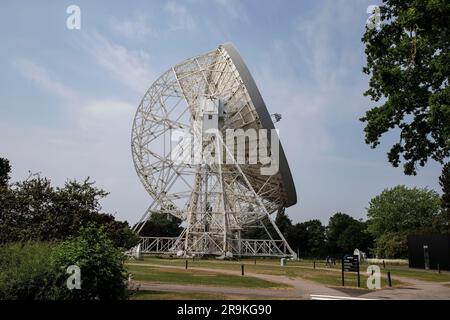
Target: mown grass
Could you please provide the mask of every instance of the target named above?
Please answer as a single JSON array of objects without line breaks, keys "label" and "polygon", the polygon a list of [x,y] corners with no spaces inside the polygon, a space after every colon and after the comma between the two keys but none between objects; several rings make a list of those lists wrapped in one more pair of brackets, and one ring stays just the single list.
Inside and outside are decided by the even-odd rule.
[{"label": "mown grass", "polygon": [[402,277],[434,282],[450,282],[450,272],[443,271],[439,273],[435,270],[429,270],[411,269],[407,267],[399,266],[391,266],[384,269],[380,266],[382,273],[390,270],[392,277],[398,276]]},{"label": "mown grass", "polygon": [[[208,259],[200,259],[194,260],[190,259],[188,262],[188,267],[201,267],[206,268],[232,270],[240,273],[242,263],[245,268],[245,272],[262,274],[286,276],[292,278],[300,278],[313,281],[324,285],[333,286],[341,286],[342,282],[341,278],[340,265],[325,268],[325,263],[320,261],[316,261],[316,269],[314,269],[314,263],[312,260],[300,261],[288,261],[285,267],[279,266],[279,260],[269,259],[257,259],[255,264],[255,259],[247,259],[239,261],[228,261]],[[146,257],[144,261],[136,263],[156,264],[164,266],[185,266],[185,260],[181,259],[173,259],[153,257]],[[357,277],[356,273],[345,273],[345,287],[357,287]],[[368,276],[365,272],[367,266],[361,266],[360,282],[361,288],[367,288],[366,284]],[[381,287],[388,287],[387,274],[382,269],[381,280]],[[392,285],[396,286],[404,284],[400,281],[392,277]]]},{"label": "mown grass", "polygon": [[247,276],[244,277],[235,275],[229,275],[212,272],[207,272],[195,270],[188,270],[168,269],[145,266],[128,265],[128,269],[133,275],[133,279],[140,281],[144,281],[166,283],[189,284],[198,285],[223,286],[230,287],[261,288],[284,288],[288,287],[287,285]]}]

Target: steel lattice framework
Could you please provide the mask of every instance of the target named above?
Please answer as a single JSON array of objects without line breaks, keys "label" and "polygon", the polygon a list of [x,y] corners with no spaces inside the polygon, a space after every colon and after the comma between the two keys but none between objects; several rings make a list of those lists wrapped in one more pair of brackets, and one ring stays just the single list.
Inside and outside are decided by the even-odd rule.
[{"label": "steel lattice framework", "polygon": [[[186,255],[202,255],[206,254],[223,255],[228,252],[237,255],[271,255],[277,256],[295,255],[270,217],[271,213],[297,202],[292,197],[292,182],[283,175],[287,164],[281,147],[281,172],[266,176],[261,174],[262,163],[237,163],[234,151],[229,149],[220,136],[201,134],[204,109],[201,105],[205,98],[220,100],[223,104],[224,114],[220,129],[224,134],[227,129],[253,129],[258,130],[267,126],[268,119],[258,109],[248,81],[243,75],[240,57],[231,44],[226,44],[213,51],[186,60],[174,66],[157,79],[147,91],[137,110],[132,129],[132,154],[135,167],[141,182],[154,201],[136,225],[139,232],[152,213],[167,213],[183,220],[186,227],[177,239],[163,238],[150,242],[149,238],[143,238],[144,251],[152,244],[169,252],[177,252]],[[200,154],[208,147],[220,161],[214,162],[202,161],[198,163],[174,161],[172,151],[185,147],[173,139],[174,131],[181,131],[203,138],[197,149],[193,148],[191,154]],[[258,244],[259,240],[241,239],[241,233],[244,228],[261,223],[266,216],[272,224],[280,240],[274,240],[269,233],[269,238]],[[244,142],[245,154],[255,152]],[[231,164],[221,161],[226,155],[232,159]]]}]

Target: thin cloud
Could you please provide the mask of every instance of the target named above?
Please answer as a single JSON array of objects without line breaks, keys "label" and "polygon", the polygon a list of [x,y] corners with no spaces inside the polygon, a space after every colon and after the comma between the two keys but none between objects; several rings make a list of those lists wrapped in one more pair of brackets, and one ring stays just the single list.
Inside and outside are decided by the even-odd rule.
[{"label": "thin cloud", "polygon": [[25,58],[20,58],[13,62],[13,63],[19,71],[26,79],[30,80],[36,84],[36,86],[61,98],[69,100],[78,100],[78,94],[71,89],[67,87],[61,82],[52,77],[46,69],[30,60]]},{"label": "thin cloud", "polygon": [[159,35],[159,31],[151,25],[150,18],[142,14],[139,14],[132,17],[124,18],[111,17],[108,22],[110,28],[113,32],[130,40],[142,40],[150,38],[154,38]]},{"label": "thin cloud", "polygon": [[134,91],[140,93],[145,92],[148,87],[151,83],[152,75],[152,69],[150,63],[150,57],[146,52],[141,50],[135,51],[130,50],[123,46],[115,43],[95,31],[94,33],[85,33],[84,40],[81,44],[81,47],[95,58],[98,65],[110,73],[115,79]]},{"label": "thin cloud", "polygon": [[[98,99],[92,99],[70,88],[63,83],[55,80],[57,78],[48,69],[28,59],[20,59],[15,64],[25,78],[32,80],[38,88],[61,100],[61,105],[73,107],[66,110],[68,114],[60,125],[64,126],[64,131],[59,128],[11,124],[0,121],[0,133],[9,137],[2,144],[2,153],[10,159],[14,166],[13,179],[22,179],[27,175],[27,171],[40,172],[45,176],[50,176],[56,185],[64,183],[67,178],[84,179],[88,172],[95,173],[93,179],[97,181],[97,185],[111,192],[111,195],[102,202],[107,212],[119,210],[122,219],[133,220],[142,212],[135,212],[130,216],[130,207],[142,207],[143,211],[148,199],[138,180],[133,174],[132,163],[130,155],[129,137],[134,113],[136,106],[126,101],[108,98]],[[118,198],[122,199],[118,205],[116,201]],[[34,159],[30,165],[30,158]]]},{"label": "thin cloud", "polygon": [[225,9],[225,11],[228,15],[230,18],[248,23],[249,22],[249,18],[245,9],[241,1],[229,0],[215,0],[215,2],[220,8]]},{"label": "thin cloud", "polygon": [[187,8],[183,5],[179,3],[174,1],[170,1],[165,5],[164,9],[169,15],[169,28],[171,31],[184,30],[193,30],[196,26],[196,22],[194,17]]}]

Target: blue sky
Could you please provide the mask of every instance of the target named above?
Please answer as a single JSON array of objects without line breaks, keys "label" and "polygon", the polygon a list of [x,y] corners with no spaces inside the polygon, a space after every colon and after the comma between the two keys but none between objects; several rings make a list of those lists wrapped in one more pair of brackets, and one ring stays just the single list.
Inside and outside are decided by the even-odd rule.
[{"label": "blue sky", "polygon": [[[299,203],[286,211],[295,222],[318,218],[326,223],[331,215],[338,211],[345,212],[357,218],[364,218],[369,200],[386,188],[400,184],[432,188],[439,191],[438,180],[441,165],[431,162],[414,177],[404,176],[401,168],[393,168],[387,162],[386,151],[397,138],[395,132],[385,136],[381,146],[374,150],[364,144],[363,124],[357,120],[373,103],[361,94],[367,89],[368,78],[361,71],[365,61],[364,48],[361,39],[367,17],[366,8],[377,1],[350,0],[284,1],[238,0],[132,1],[1,1],[0,9],[0,155],[9,158],[13,166],[13,180],[26,179],[29,170],[42,173],[59,186],[67,179],[90,177],[111,194],[103,202],[104,210],[132,223],[140,217],[151,201],[138,179],[133,167],[130,149],[130,133],[134,113],[145,91],[160,74],[181,60],[216,48],[219,44],[230,41],[234,43],[247,63],[271,113],[279,112],[284,117],[278,125],[282,141],[295,181]],[[66,7],[76,3],[81,9],[81,30],[66,29]]]}]

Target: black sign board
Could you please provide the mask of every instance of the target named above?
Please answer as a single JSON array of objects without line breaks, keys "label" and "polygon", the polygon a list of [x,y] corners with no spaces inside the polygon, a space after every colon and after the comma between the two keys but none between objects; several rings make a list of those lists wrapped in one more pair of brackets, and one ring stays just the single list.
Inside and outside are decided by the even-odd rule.
[{"label": "black sign board", "polygon": [[343,268],[345,272],[358,272],[359,263],[358,256],[356,255],[345,255],[343,258],[342,262],[343,264]]},{"label": "black sign board", "polygon": [[342,286],[346,285],[345,284],[344,279],[344,273],[347,272],[357,272],[358,283],[358,287],[360,287],[360,279],[359,260],[359,256],[357,255],[344,255],[341,262],[342,266]]}]

